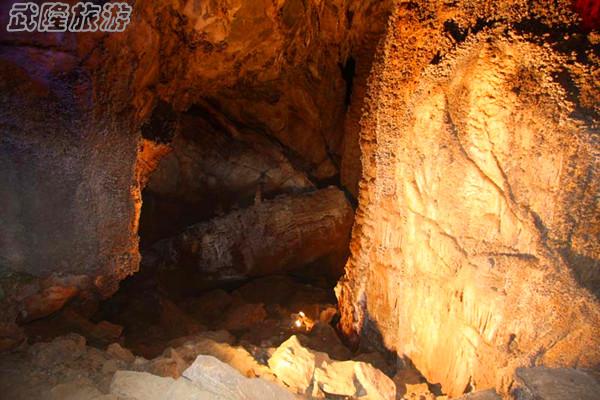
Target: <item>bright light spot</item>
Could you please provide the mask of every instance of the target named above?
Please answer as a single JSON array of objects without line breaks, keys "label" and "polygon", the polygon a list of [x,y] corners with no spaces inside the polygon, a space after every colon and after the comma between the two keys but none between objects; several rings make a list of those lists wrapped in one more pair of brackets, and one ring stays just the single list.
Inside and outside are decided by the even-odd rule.
[{"label": "bright light spot", "polygon": [[298,321],[297,319],[294,323],[294,325],[299,328],[302,326],[302,321],[298,319]]},{"label": "bright light spot", "polygon": [[302,311],[300,311],[298,315],[302,318],[306,317],[305,316],[305,313]]}]

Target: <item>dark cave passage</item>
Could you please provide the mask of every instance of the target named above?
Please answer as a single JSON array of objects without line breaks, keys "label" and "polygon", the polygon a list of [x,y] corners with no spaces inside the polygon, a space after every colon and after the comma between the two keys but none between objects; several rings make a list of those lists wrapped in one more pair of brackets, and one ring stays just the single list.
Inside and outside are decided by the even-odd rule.
[{"label": "dark cave passage", "polygon": [[[154,146],[168,146],[148,178],[143,192],[139,231],[142,260],[139,272],[122,283],[119,291],[101,306],[94,319],[111,321],[124,327],[127,347],[147,357],[155,357],[163,351],[169,340],[206,331],[224,330],[236,336],[236,341],[259,346],[276,346],[295,332],[311,333],[314,323],[318,326],[314,334],[349,357],[350,353],[341,343],[335,331],[337,319],[336,301],[333,288],[340,277],[347,257],[353,210],[341,190],[334,187],[320,189],[312,177],[286,156],[290,151],[262,134],[233,121],[209,108],[196,106],[178,116],[159,103],[144,136]],[[169,135],[152,133],[152,129],[172,131]]]}]

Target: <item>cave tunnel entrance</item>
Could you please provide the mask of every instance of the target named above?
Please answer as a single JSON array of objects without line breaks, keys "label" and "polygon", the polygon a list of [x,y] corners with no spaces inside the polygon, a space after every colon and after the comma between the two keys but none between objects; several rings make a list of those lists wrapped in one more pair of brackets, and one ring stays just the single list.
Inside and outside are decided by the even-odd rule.
[{"label": "cave tunnel entrance", "polygon": [[93,317],[96,322],[105,320],[123,327],[126,347],[148,359],[160,355],[172,340],[196,334],[226,335],[236,342],[256,346],[277,346],[294,334],[301,334],[315,349],[332,352],[341,358],[351,358],[351,352],[342,342],[336,331],[337,307],[333,289],[342,272],[347,255],[353,210],[343,191],[336,187],[326,187],[304,170],[302,165],[289,157],[289,150],[267,136],[228,119],[209,102],[195,106],[183,113],[176,113],[168,104],[161,102],[155,108],[149,122],[141,129],[145,145],[153,148],[147,163],[154,166],[144,184],[139,230],[141,261],[140,271],[121,283],[119,291],[99,307]]}]

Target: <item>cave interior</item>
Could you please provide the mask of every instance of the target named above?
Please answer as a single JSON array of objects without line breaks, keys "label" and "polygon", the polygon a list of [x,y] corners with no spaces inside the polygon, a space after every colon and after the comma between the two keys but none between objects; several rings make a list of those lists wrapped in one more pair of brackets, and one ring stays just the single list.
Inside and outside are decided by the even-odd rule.
[{"label": "cave interior", "polygon": [[[0,307],[0,392],[15,400],[353,399],[386,400],[598,399],[600,391],[600,139],[600,2],[592,0],[520,1],[280,0],[132,2],[131,24],[121,32],[0,32]],[[13,18],[3,3],[0,23],[5,27]]]}]

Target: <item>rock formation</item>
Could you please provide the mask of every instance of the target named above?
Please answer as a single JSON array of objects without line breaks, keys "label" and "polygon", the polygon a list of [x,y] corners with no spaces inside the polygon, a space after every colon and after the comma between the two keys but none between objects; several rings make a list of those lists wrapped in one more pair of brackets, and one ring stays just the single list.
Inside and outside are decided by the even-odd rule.
[{"label": "rock formation", "polygon": [[[430,382],[440,382],[445,392],[455,396],[473,388],[509,388],[514,367],[532,365],[597,367],[600,363],[600,305],[597,301],[600,248],[598,238],[598,160],[598,52],[591,49],[595,36],[569,30],[567,6],[560,10],[533,2],[516,2],[511,10],[498,2],[489,10],[467,0],[444,6],[402,4],[395,13],[370,78],[368,105],[362,120],[361,147],[363,166],[358,209],[346,274],[337,289],[344,332],[371,340],[410,358]],[[540,23],[530,22],[531,15],[536,15]]]},{"label": "rock formation", "polygon": [[[190,227],[178,236],[160,241],[155,245],[153,256],[158,258],[161,264],[195,268],[206,276],[206,280],[225,281],[284,272],[330,257],[338,257],[345,255],[345,244],[349,236],[353,218],[353,211],[343,193],[334,187],[304,194],[278,197],[206,222]],[[331,263],[330,268],[335,267],[336,263]]]}]

